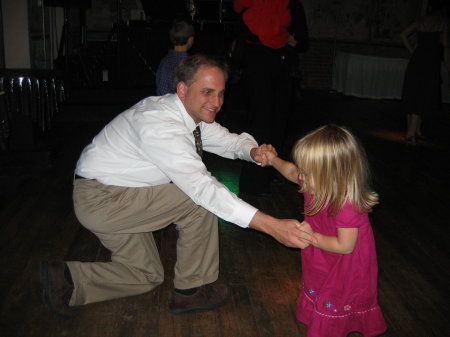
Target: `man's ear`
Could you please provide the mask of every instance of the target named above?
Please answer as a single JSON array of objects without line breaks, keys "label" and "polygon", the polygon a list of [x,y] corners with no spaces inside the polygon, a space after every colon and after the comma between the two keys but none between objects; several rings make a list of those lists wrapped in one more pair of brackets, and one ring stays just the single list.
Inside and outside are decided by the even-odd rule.
[{"label": "man's ear", "polygon": [[183,100],[185,97],[187,89],[188,88],[185,82],[181,81],[179,82],[178,83],[176,88],[177,90],[177,95],[179,96],[180,100]]}]

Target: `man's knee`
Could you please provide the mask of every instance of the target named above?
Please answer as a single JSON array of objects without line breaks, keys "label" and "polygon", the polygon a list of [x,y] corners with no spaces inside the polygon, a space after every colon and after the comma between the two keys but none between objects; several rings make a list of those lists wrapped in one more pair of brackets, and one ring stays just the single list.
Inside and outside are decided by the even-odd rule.
[{"label": "man's knee", "polygon": [[164,276],[162,272],[162,274],[156,273],[144,273],[146,274],[146,278],[148,282],[149,286],[149,290],[151,290],[157,286],[162,284],[164,280]]}]

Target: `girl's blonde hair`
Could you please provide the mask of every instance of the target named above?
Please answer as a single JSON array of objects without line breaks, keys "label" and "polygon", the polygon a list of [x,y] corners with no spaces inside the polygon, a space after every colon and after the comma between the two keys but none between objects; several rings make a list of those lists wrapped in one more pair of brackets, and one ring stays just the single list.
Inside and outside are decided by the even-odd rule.
[{"label": "girl's blonde hair", "polygon": [[344,127],[333,125],[325,125],[311,132],[301,139],[294,145],[292,153],[293,159],[299,169],[305,176],[306,183],[301,187],[300,192],[306,192],[312,196],[310,203],[305,208],[305,215],[312,216],[328,205],[329,216],[335,216],[342,208],[345,202],[349,202],[357,212],[370,212],[373,206],[378,203],[378,194],[370,189],[369,184],[370,171],[364,150],[351,132]]}]

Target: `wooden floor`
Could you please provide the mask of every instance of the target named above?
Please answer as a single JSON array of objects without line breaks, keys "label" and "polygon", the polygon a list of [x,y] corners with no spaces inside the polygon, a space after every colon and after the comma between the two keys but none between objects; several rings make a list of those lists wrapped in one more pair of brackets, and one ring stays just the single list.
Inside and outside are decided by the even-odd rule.
[{"label": "wooden floor", "polygon": [[[0,174],[0,336],[48,337],[53,336],[116,337],[203,337],[278,337],[305,336],[306,328],[295,320],[295,305],[301,273],[299,250],[284,248],[268,236],[224,222],[220,224],[221,281],[229,285],[232,295],[230,301],[221,309],[178,316],[168,313],[168,299],[172,286],[176,234],[173,226],[159,232],[156,236],[165,269],[165,282],[153,291],[139,296],[79,307],[73,319],[65,320],[49,315],[42,305],[38,275],[38,264],[43,259],[95,261],[108,261],[108,253],[90,233],[80,225],[73,213],[71,197],[72,171],[79,153],[106,121],[138,99],[143,92],[100,89],[95,91],[74,93],[58,117],[50,139],[55,145],[52,165],[45,168],[45,160],[36,161],[24,156],[14,158],[2,153]],[[381,202],[371,215],[377,244],[379,263],[379,300],[389,327],[386,337],[439,337],[450,336],[449,318],[450,280],[448,213],[450,207],[449,158],[449,108],[434,126],[435,139],[415,148],[407,147],[402,139],[404,124],[398,101],[366,100],[347,98],[334,93],[307,91],[303,95],[291,124],[290,138],[295,139],[314,127],[330,122],[349,126],[362,140],[373,168],[375,189],[381,194]],[[273,198],[242,197],[259,208],[277,217],[301,219],[302,198],[291,183],[280,181],[272,183]],[[235,192],[241,163],[210,156],[204,159],[213,173]],[[227,107],[220,118],[231,130],[239,128],[240,111]]]}]

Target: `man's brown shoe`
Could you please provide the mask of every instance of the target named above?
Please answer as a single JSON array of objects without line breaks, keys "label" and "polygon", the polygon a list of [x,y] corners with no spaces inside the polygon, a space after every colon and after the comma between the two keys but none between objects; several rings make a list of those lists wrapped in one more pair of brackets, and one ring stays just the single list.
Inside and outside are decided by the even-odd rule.
[{"label": "man's brown shoe", "polygon": [[174,314],[182,314],[197,310],[208,310],[217,308],[225,304],[229,296],[229,291],[227,286],[222,284],[207,284],[198,288],[196,292],[192,295],[184,295],[173,291],[169,305],[170,312]]},{"label": "man's brown shoe", "polygon": [[40,277],[42,288],[42,294],[44,303],[51,312],[61,317],[66,318],[73,316],[72,310],[69,306],[69,301],[73,293],[74,287],[66,278],[64,273],[66,264],[63,262],[56,262],[42,261],[40,268]]}]

